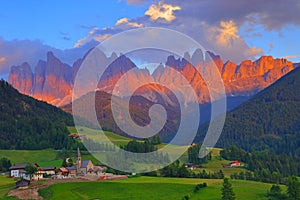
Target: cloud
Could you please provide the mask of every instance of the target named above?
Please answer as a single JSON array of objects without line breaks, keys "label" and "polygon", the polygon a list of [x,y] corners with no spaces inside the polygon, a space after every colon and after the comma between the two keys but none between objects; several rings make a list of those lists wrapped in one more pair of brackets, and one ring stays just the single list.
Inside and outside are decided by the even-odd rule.
[{"label": "cloud", "polygon": [[148,2],[150,2],[150,0],[126,0],[126,3],[129,5],[142,5]]},{"label": "cloud", "polygon": [[256,44],[252,46],[247,45],[244,38],[255,37],[261,37],[264,31],[255,32],[258,26],[264,28],[266,31],[271,30],[280,32],[279,30],[285,28],[286,25],[292,24],[300,26],[300,5],[299,0],[289,0],[285,1],[277,0],[269,0],[263,1],[257,0],[247,1],[225,0],[221,1],[213,0],[191,0],[187,1],[177,0],[162,0],[164,1],[154,0],[150,4],[148,0],[127,0],[127,3],[136,5],[139,4],[150,5],[143,15],[130,20],[126,18],[116,23],[115,27],[110,27],[108,32],[99,28],[95,33],[88,37],[85,41],[89,41],[98,35],[102,36],[106,34],[115,34],[135,27],[126,24],[131,22],[144,25],[144,27],[151,27],[149,26],[169,28],[186,34],[194,39],[207,49],[221,55],[223,60],[230,60],[236,63],[246,59],[251,59],[268,51],[268,49],[263,50]]},{"label": "cloud", "polygon": [[39,40],[13,40],[9,41],[5,40],[0,37],[0,74],[1,76],[6,74],[10,72],[10,67],[14,65],[19,65],[24,62],[28,62],[33,69],[39,60],[46,60],[46,55],[48,51],[52,51],[62,62],[72,65],[77,59],[82,58],[87,51],[96,45],[95,43],[87,43],[79,48],[73,49],[75,48],[62,50],[54,48],[45,44]]},{"label": "cloud", "polygon": [[260,24],[264,26],[267,30],[278,30],[289,24],[300,25],[300,5],[299,0],[289,0],[285,1],[279,0],[267,0],[263,1],[257,0],[246,1],[226,0],[219,1],[217,0],[202,1],[196,0],[185,1],[179,0],[165,0],[164,3],[172,3],[177,5],[182,8],[182,12],[178,12],[177,17],[196,18],[199,20],[202,20],[209,24],[215,24],[221,21],[225,21],[232,20],[236,22],[239,27],[246,22],[252,22],[252,24]]},{"label": "cloud", "polygon": [[[100,29],[96,27],[93,27],[89,32],[87,36],[83,38],[78,40],[74,45],[74,48],[77,48],[94,39],[96,40],[95,37],[95,33]],[[99,37],[99,35],[96,36]]]},{"label": "cloud", "polygon": [[0,63],[2,63],[6,61],[6,57],[0,57]]},{"label": "cloud", "polygon": [[254,46],[248,49],[246,49],[245,54],[246,57],[252,58],[257,56],[261,56],[263,54],[263,50],[260,48],[256,48],[258,47]]},{"label": "cloud", "polygon": [[288,56],[284,56],[283,58],[288,59],[296,59],[300,58],[300,55],[286,55]]},{"label": "cloud", "polygon": [[[88,35],[83,38],[78,40],[74,45],[73,47],[76,48],[78,48],[85,45],[86,44],[90,42],[96,42],[98,43],[106,39],[112,35],[118,33],[123,30],[118,27],[105,27],[101,29],[93,26],[90,30],[89,29]],[[123,28],[125,27],[120,27]],[[126,28],[128,28],[127,26]]]},{"label": "cloud", "polygon": [[71,38],[67,36],[63,36],[62,39],[65,40],[69,41]]},{"label": "cloud", "polygon": [[139,28],[145,26],[141,23],[134,22],[130,22],[128,18],[122,18],[118,20],[115,24],[115,26],[126,25],[130,26],[131,27]]},{"label": "cloud", "polygon": [[224,46],[228,46],[230,42],[231,44],[233,40],[241,39],[240,38],[240,36],[238,34],[238,28],[235,23],[235,22],[231,20],[229,21],[221,21],[220,24],[220,28],[216,28],[218,29],[214,31],[217,32],[216,38],[218,43]]},{"label": "cloud", "polygon": [[177,18],[176,17],[174,14],[174,11],[181,10],[181,7],[172,5],[173,4],[167,4],[160,2],[159,1],[157,5],[153,4],[151,5],[145,13],[146,16],[147,14],[150,18],[150,20],[155,21],[161,18],[162,20],[163,18],[166,22],[170,22]]}]

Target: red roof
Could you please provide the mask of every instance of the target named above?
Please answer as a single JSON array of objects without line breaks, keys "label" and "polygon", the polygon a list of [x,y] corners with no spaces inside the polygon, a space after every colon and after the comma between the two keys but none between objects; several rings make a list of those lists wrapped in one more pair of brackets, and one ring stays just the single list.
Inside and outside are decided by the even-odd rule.
[{"label": "red roof", "polygon": [[63,167],[59,168],[60,171],[64,173],[68,173],[69,172],[67,168]]}]

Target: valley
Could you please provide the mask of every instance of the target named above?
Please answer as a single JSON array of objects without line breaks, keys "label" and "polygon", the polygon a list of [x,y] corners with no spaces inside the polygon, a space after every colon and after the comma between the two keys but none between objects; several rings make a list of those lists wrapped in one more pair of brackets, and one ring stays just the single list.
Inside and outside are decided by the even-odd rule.
[{"label": "valley", "polygon": [[300,200],[300,0],[277,1],[271,0],[258,1],[214,0],[121,0],[99,1],[67,1],[5,0],[1,2],[0,17],[0,199],[9,200],[206,200]]}]

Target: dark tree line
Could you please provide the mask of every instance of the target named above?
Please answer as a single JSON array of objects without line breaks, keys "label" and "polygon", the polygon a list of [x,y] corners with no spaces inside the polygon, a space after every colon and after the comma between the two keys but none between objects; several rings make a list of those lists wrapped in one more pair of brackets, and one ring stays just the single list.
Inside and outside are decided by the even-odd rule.
[{"label": "dark tree line", "polygon": [[20,94],[20,93],[3,80],[0,80],[0,96],[1,94],[0,103],[0,149],[43,149],[47,148],[62,149],[63,147],[68,148],[76,148],[77,142],[68,137],[68,133],[67,126],[73,125],[73,119],[71,115],[54,106],[48,104],[34,99],[28,96]]},{"label": "dark tree line", "polygon": [[220,153],[224,159],[233,160],[239,160],[246,163],[246,168],[252,172],[243,173],[237,174],[232,174],[231,177],[237,179],[243,179],[260,181],[274,183],[284,183],[284,178],[289,176],[296,175],[300,174],[299,168],[300,162],[299,158],[295,158],[291,155],[282,154],[278,155],[271,153],[267,151],[255,151],[250,153],[243,150],[235,146],[231,146],[231,147],[223,149]]},{"label": "dark tree line", "polygon": [[224,178],[224,174],[222,170],[220,170],[216,172],[208,172],[205,170],[200,171],[202,172],[192,173],[191,177],[196,178],[211,179],[222,179]]},{"label": "dark tree line", "polygon": [[272,186],[269,192],[268,190],[267,196],[269,200],[300,200],[300,183],[297,177],[294,176],[290,177],[286,180],[286,184],[288,188],[286,193],[282,191],[281,187],[278,185],[272,185]]},{"label": "dark tree line", "polygon": [[195,145],[188,148],[188,160],[189,162],[197,165],[206,163],[213,158],[212,157],[211,152],[210,152],[203,158],[199,158],[199,151],[201,147],[200,145]]},{"label": "dark tree line", "polygon": [[155,145],[161,144],[161,140],[159,136],[154,136],[150,138],[148,138],[143,140],[143,142],[135,140],[131,140],[128,144],[123,147],[122,148],[127,151],[138,153],[145,153],[152,152],[157,150],[157,148]]},{"label": "dark tree line", "polygon": [[0,171],[5,172],[9,170],[9,169],[12,165],[10,160],[4,157],[5,158],[1,158],[0,161]]}]

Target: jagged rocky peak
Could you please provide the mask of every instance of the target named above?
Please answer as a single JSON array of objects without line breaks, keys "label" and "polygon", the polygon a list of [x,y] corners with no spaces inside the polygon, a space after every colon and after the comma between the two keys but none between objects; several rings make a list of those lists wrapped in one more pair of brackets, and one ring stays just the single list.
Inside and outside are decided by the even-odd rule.
[{"label": "jagged rocky peak", "polygon": [[224,65],[222,69],[222,79],[225,81],[231,81],[235,79],[235,75],[237,66],[236,64],[230,61],[227,61]]},{"label": "jagged rocky peak", "polygon": [[160,63],[153,72],[152,75],[155,80],[158,80],[164,72],[165,68],[165,66],[161,63]]},{"label": "jagged rocky peak", "polygon": [[18,91],[24,94],[30,95],[32,91],[33,81],[33,74],[30,65],[26,62],[25,62],[18,66],[12,66],[10,71],[9,78],[9,83],[15,87]]},{"label": "jagged rocky peak", "polygon": [[200,63],[201,65],[204,60],[204,58],[203,51],[200,49],[196,49],[191,58],[191,61],[190,61],[193,66],[198,66]]},{"label": "jagged rocky peak", "polygon": [[174,55],[169,56],[167,57],[166,66],[172,67],[173,68],[179,71],[183,71],[184,67],[188,65],[189,62],[186,59],[182,58],[178,58],[176,59]]},{"label": "jagged rocky peak", "polygon": [[45,75],[46,71],[47,63],[46,61],[39,60],[35,68],[34,77],[34,82],[32,94],[34,97],[40,100],[42,100],[42,96],[43,90],[45,79]]}]

